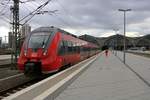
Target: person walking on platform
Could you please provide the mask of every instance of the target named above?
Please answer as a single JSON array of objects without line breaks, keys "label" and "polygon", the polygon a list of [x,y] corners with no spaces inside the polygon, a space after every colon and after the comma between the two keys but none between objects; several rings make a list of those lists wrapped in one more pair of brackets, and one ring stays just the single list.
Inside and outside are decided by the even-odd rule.
[{"label": "person walking on platform", "polygon": [[105,52],[105,56],[108,57],[108,49],[106,49]]}]

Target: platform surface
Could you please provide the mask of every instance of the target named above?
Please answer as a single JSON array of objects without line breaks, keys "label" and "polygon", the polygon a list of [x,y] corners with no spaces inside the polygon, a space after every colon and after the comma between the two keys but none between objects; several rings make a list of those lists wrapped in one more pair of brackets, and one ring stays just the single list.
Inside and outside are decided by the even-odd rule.
[{"label": "platform surface", "polygon": [[[100,55],[94,63],[90,65],[88,69],[80,76],[65,90],[54,100],[150,100],[150,87],[146,84],[134,73],[121,62],[116,56],[109,52],[109,56],[107,58],[104,54]],[[137,56],[130,54],[128,54],[128,61],[127,61],[132,68],[138,72],[142,77],[146,78],[146,80],[149,80],[150,72],[150,70],[148,70],[150,66],[150,59]],[[122,53],[119,52],[117,56],[122,57]]]}]

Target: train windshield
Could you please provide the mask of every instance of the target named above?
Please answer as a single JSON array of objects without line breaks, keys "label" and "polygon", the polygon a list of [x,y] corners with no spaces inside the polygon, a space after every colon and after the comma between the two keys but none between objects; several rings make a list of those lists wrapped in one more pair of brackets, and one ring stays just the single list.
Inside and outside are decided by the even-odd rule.
[{"label": "train windshield", "polygon": [[28,46],[28,48],[36,49],[41,48],[45,48],[47,45],[51,35],[50,33],[32,33],[32,34],[29,39]]}]

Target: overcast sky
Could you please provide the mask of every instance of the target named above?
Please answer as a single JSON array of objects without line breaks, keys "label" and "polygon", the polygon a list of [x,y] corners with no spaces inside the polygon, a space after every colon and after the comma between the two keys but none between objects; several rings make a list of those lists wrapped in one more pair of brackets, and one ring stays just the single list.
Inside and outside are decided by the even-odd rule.
[{"label": "overcast sky", "polygon": [[[123,12],[119,12],[118,9],[127,9],[129,8],[133,10],[131,11],[126,13],[127,25],[127,35],[130,36],[139,36],[143,35],[148,34],[150,33],[150,4],[150,0],[53,0],[42,10],[58,10],[55,14],[49,15],[50,14],[41,15],[37,15],[34,17],[28,22],[32,27],[32,29],[34,29],[41,26],[50,26],[52,25],[66,30],[76,35],[88,34],[94,36],[98,37],[109,36],[114,34],[116,33],[112,30],[115,29],[119,29],[118,35],[119,34],[123,34]],[[24,3],[26,4],[20,4],[20,19],[35,9],[41,4],[48,0],[35,0],[35,1]],[[8,20],[1,15],[0,18],[0,36],[5,36],[10,29],[10,25],[6,22],[3,19]],[[10,14],[9,7],[13,4],[10,2],[5,9],[3,9],[5,5],[2,3],[6,4],[8,0],[0,0],[1,4],[0,5],[0,14],[6,13],[5,14],[4,16],[9,18],[10,20]],[[24,1],[28,1],[26,0],[21,0]]]}]

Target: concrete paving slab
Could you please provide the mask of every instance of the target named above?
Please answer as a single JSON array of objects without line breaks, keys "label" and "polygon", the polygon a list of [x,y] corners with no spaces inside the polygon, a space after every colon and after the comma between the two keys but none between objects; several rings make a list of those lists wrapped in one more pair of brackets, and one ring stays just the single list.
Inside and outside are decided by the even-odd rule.
[{"label": "concrete paving slab", "polygon": [[[142,57],[144,56],[134,55],[130,53],[126,53],[126,64],[128,65],[140,75],[147,81],[150,83],[150,76],[149,78],[150,74],[150,58]],[[121,60],[123,57],[123,53],[122,52],[118,52],[117,55]]]},{"label": "concrete paving slab", "polygon": [[150,98],[149,92],[150,94],[150,88],[141,80],[131,71],[116,57],[110,53],[111,54],[107,57],[105,57],[105,55],[100,56],[88,69],[65,90],[55,99],[58,100],[134,100],[132,99],[139,100],[147,100],[147,98]]}]

